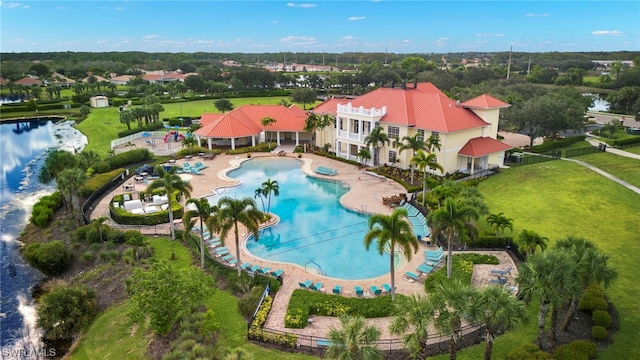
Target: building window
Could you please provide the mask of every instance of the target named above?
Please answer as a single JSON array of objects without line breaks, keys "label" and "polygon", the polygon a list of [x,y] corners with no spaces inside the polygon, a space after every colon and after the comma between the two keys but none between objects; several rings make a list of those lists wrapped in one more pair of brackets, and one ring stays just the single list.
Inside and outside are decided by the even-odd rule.
[{"label": "building window", "polygon": [[389,150],[388,157],[390,163],[396,163],[397,161],[397,155],[396,151],[392,150]]},{"label": "building window", "polygon": [[359,120],[353,120],[354,129],[353,132],[355,133],[359,133]]},{"label": "building window", "polygon": [[388,138],[393,139],[399,139],[399,127],[393,126],[388,126]]},{"label": "building window", "polygon": [[371,130],[371,123],[372,122],[368,121],[364,123],[366,124],[365,134],[369,134]]},{"label": "building window", "polygon": [[340,118],[339,123],[339,130],[344,130],[343,125],[343,118]]},{"label": "building window", "polygon": [[417,140],[419,141],[423,141],[425,140],[424,136],[425,132],[424,130],[418,129],[417,132]]},{"label": "building window", "polygon": [[431,136],[435,138],[439,138],[439,132],[435,132],[435,131],[431,133]]}]

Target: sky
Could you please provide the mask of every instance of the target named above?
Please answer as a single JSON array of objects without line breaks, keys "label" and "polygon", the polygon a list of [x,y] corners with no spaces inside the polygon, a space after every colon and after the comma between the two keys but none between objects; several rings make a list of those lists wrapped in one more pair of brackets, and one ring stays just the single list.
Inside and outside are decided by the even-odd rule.
[{"label": "sky", "polygon": [[408,53],[488,52],[507,51],[512,45],[515,52],[640,51],[640,0],[610,1],[482,1],[408,1],[386,0],[336,1],[322,0],[297,2],[265,0],[259,1],[149,1],[139,0],[117,1],[41,1],[1,1],[0,6],[0,52],[107,51],[260,53],[265,52],[375,52]]}]

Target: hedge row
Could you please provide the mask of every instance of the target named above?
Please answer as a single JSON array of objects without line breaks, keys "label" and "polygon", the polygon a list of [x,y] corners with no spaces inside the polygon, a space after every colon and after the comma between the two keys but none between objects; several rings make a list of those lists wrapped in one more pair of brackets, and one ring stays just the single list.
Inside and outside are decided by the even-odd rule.
[{"label": "hedge row", "polygon": [[392,316],[394,307],[390,296],[380,296],[372,298],[359,298],[339,296],[299,289],[295,289],[290,299],[285,318],[285,327],[290,328],[303,328],[307,326],[309,315],[331,316],[336,317],[345,314],[362,316],[366,318],[375,318]]},{"label": "hedge row", "polygon": [[108,162],[112,169],[122,167],[129,164],[140,163],[144,161],[152,159],[153,155],[146,147],[138,149],[127,151],[105,159],[106,162]]},{"label": "hedge row", "polygon": [[128,129],[118,132],[118,138],[120,138],[134,134],[139,132],[148,131],[153,131],[165,128],[163,123],[150,123],[152,124],[144,125],[141,127],[131,128],[133,129]]},{"label": "hedge row", "polygon": [[226,154],[231,155],[244,154],[254,152],[269,152],[270,150],[271,149],[276,147],[276,143],[272,142],[270,143],[261,143],[255,146],[245,147],[226,151]]},{"label": "hedge row", "polygon": [[533,146],[531,149],[532,152],[537,153],[544,153],[555,149],[567,147],[575,143],[585,140],[586,136],[584,135],[579,135],[577,136],[567,137],[562,139],[550,141],[544,143],[540,145]]},{"label": "hedge row", "polygon": [[120,174],[126,170],[122,168],[119,168],[106,173],[97,174],[92,177],[88,180],[81,187],[79,190],[80,195],[85,198],[89,197],[91,194],[99,189],[103,186],[109,183]]},{"label": "hedge row", "polygon": [[77,103],[69,104],[64,104],[60,103],[54,104],[38,104],[35,106],[24,103],[26,104],[24,105],[10,107],[2,106],[2,113],[9,113],[24,112],[33,111],[36,109],[44,111],[45,110],[52,110],[65,109],[65,107],[78,108],[82,105]]},{"label": "hedge row", "polygon": [[[114,207],[112,202],[110,206],[110,215],[114,222],[124,225],[142,225],[149,226],[161,224],[169,222],[169,210],[160,211],[150,214],[133,214],[121,208]],[[172,208],[173,212],[173,218],[178,219],[182,218],[185,209],[179,204],[173,204]]]},{"label": "hedge row", "polygon": [[188,147],[180,150],[176,153],[176,157],[181,158],[182,158],[188,155],[192,155],[201,153],[210,154],[220,155],[223,151],[219,149],[215,149],[209,150],[208,148],[200,146],[190,148]]},{"label": "hedge row", "polygon": [[499,237],[492,235],[484,235],[476,238],[471,242],[467,243],[468,246],[472,248],[504,248],[509,245],[513,245],[513,238],[505,236]]},{"label": "hedge row", "polygon": [[34,225],[38,227],[43,228],[47,226],[56,210],[58,210],[62,204],[62,197],[60,193],[56,191],[52,194],[47,196],[43,196],[38,202],[34,204],[31,216],[29,220]]},{"label": "hedge row", "polygon": [[640,136],[636,136],[638,137],[633,137],[621,139],[614,140],[612,143],[613,146],[622,146],[627,145],[640,143]]}]

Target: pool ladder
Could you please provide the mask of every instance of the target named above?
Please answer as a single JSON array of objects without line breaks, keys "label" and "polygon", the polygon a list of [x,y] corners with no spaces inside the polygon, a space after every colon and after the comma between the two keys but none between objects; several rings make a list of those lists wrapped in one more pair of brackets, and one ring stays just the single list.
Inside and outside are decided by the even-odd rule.
[{"label": "pool ladder", "polygon": [[317,266],[317,273],[320,275],[324,276],[326,275],[324,271],[322,269],[320,265],[313,261],[312,261],[305,263],[305,271],[307,271],[307,265],[311,264],[312,263]]}]

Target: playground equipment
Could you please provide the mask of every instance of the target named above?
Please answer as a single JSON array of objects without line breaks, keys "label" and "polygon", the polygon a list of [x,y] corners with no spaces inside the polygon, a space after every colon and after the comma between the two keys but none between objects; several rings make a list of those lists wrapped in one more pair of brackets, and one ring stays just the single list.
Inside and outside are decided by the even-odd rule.
[{"label": "playground equipment", "polygon": [[164,138],[164,142],[172,141],[176,142],[184,140],[185,136],[177,131],[176,130],[172,130],[167,132]]}]

